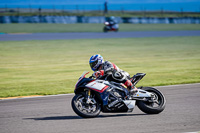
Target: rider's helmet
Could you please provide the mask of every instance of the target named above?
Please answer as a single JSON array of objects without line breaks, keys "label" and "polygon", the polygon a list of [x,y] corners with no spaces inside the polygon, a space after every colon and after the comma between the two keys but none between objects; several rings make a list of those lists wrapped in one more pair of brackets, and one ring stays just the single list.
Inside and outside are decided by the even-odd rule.
[{"label": "rider's helmet", "polygon": [[102,56],[99,54],[95,55],[91,56],[91,57],[89,61],[90,66],[93,71],[97,71],[100,66],[104,61]]},{"label": "rider's helmet", "polygon": [[110,19],[111,21],[115,21],[115,17],[113,16],[111,16]]}]

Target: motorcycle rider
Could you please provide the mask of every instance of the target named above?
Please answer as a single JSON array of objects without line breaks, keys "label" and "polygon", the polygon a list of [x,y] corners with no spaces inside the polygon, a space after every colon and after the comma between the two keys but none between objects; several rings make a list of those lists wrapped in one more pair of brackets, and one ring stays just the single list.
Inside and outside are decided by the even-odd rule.
[{"label": "motorcycle rider", "polygon": [[89,61],[90,66],[93,71],[94,71],[93,76],[97,78],[99,78],[103,77],[108,76],[108,80],[117,82],[122,83],[125,85],[130,93],[133,93],[137,92],[137,88],[132,84],[130,77],[128,73],[120,69],[114,64],[108,61],[105,61],[104,63],[103,57],[99,54],[98,54],[91,56],[91,57]]},{"label": "motorcycle rider", "polygon": [[116,17],[112,16],[110,17],[108,22],[109,22],[111,30],[113,28],[117,29],[118,27],[116,20],[115,22],[115,18]]},{"label": "motorcycle rider", "polygon": [[111,26],[115,24],[116,24],[115,18],[116,17],[112,16],[110,17],[108,22],[109,22]]}]

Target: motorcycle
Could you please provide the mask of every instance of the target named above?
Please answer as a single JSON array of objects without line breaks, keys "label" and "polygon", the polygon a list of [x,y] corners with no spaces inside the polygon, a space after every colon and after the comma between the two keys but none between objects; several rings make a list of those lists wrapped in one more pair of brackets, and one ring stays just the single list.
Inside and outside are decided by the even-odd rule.
[{"label": "motorcycle", "polygon": [[[96,117],[101,113],[99,112],[107,113],[128,112],[132,112],[136,105],[137,105],[139,109],[145,113],[150,114],[156,114],[161,113],[164,109],[166,104],[166,100],[163,94],[157,89],[150,87],[139,87],[137,92],[131,95],[122,83],[118,83],[111,81],[107,81],[106,78],[104,80],[100,79],[94,79],[92,75],[88,78],[86,78],[86,75],[90,72],[83,72],[83,73],[79,79],[75,86],[75,90],[74,91],[75,95],[72,99],[71,104],[72,108],[76,114],[84,118],[91,118]],[[138,73],[132,77],[131,80],[134,86],[147,74],[144,73]]]},{"label": "motorcycle", "polygon": [[103,29],[103,32],[113,31],[117,32],[119,28],[118,24],[114,24],[114,25],[108,22],[105,22],[104,25],[105,25]]}]

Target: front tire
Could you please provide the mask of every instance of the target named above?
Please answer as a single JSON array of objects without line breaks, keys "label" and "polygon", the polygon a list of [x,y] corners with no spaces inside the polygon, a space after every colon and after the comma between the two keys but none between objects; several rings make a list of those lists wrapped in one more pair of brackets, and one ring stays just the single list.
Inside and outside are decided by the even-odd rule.
[{"label": "front tire", "polygon": [[[162,112],[165,108],[166,104],[166,100],[163,94],[158,90],[154,88],[150,87],[143,87],[142,89],[149,92],[153,93],[155,97],[154,98],[156,102],[157,103],[153,103],[148,101],[137,101],[137,105],[139,109],[145,113],[150,114],[158,114]],[[154,106],[154,104],[157,104],[157,106]]]},{"label": "front tire", "polygon": [[107,30],[106,25],[103,29],[103,32],[106,33],[108,32],[108,28]]},{"label": "front tire", "polygon": [[93,101],[94,102],[96,103],[94,104],[87,104],[85,98],[86,97],[82,94],[76,94],[73,98],[71,102],[71,105],[75,113],[80,116],[84,118],[92,118],[98,116],[100,112],[100,107],[98,103],[94,98]]}]

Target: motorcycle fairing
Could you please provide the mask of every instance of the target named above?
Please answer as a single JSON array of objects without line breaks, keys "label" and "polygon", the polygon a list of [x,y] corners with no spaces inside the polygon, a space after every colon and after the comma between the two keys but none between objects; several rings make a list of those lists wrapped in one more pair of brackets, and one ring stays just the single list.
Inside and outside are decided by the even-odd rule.
[{"label": "motorcycle fairing", "polygon": [[122,101],[124,102],[129,109],[136,107],[135,106],[135,102],[137,101],[133,100],[126,100]]},{"label": "motorcycle fairing", "polygon": [[86,87],[90,88],[91,89],[101,93],[105,91],[109,86],[106,85],[102,83],[98,82],[98,80],[95,80],[91,82],[87,84],[86,83]]},{"label": "motorcycle fairing", "polygon": [[[123,112],[129,112],[129,108],[125,105],[123,101],[120,102],[119,101],[116,105],[115,103],[115,106],[111,107],[106,106],[108,105],[103,106],[102,112],[107,113],[114,112],[118,113]],[[133,109],[130,109],[131,112]]]},{"label": "motorcycle fairing", "polygon": [[[114,101],[110,103],[108,101],[109,97],[111,94],[110,90],[112,90],[112,87],[117,88],[122,91],[124,91],[125,94],[126,92],[128,90],[122,87],[120,89],[119,87],[112,84],[112,85],[110,84],[109,88],[105,91],[104,91],[101,93],[99,93],[103,103],[103,106],[102,111],[106,113],[107,112],[132,112],[135,106],[136,102],[135,100],[127,100],[117,99]],[[104,81],[98,80],[97,82],[103,83],[107,85],[109,85],[109,82],[108,81]]]},{"label": "motorcycle fairing", "polygon": [[86,87],[99,93],[100,96],[102,100],[102,111],[105,112],[128,112],[130,109],[132,112],[134,105],[135,107],[135,102],[125,102],[122,100],[118,101],[117,99],[115,103],[114,102],[111,108],[108,103],[108,99],[111,94],[109,91],[107,91],[110,87],[108,83],[110,82],[106,81],[100,80],[95,80],[93,81],[92,81],[86,84],[85,87]]},{"label": "motorcycle fairing", "polygon": [[116,102],[111,106],[112,103],[108,104],[108,99],[110,95],[111,95],[109,91],[105,91],[107,90],[112,86],[112,87],[117,88],[125,92],[125,94],[127,90],[124,88],[119,88],[119,86],[112,85],[107,81],[101,80],[94,80],[90,78],[85,78],[85,77],[88,73],[89,72],[84,72],[76,84],[75,89],[75,93],[78,93],[79,89],[81,92],[81,88],[88,88],[97,92],[98,92],[102,100],[102,111],[105,112],[131,112],[135,106],[135,100],[116,100]]},{"label": "motorcycle fairing", "polygon": [[83,71],[83,73],[79,79],[75,86],[75,91],[74,89],[75,95],[80,89],[81,88],[85,88],[85,84],[89,83],[89,82],[93,81],[93,79],[87,78],[84,77],[90,72],[85,71],[84,73]]},{"label": "motorcycle fairing", "polygon": [[77,84],[75,88],[76,89],[82,87],[84,87],[86,82],[87,83],[94,81],[93,79],[88,78],[84,78],[80,80]]},{"label": "motorcycle fairing", "polygon": [[79,84],[81,80],[82,81],[89,72],[85,71],[84,71],[78,80],[75,86],[75,89],[79,86],[81,85]]},{"label": "motorcycle fairing", "polygon": [[106,113],[113,112],[119,112],[117,113],[122,112],[132,112],[135,106],[136,102],[135,100],[125,100],[117,101],[116,99],[116,104],[115,102],[112,106],[108,106],[111,105],[107,103],[109,102],[106,103],[104,100],[104,104],[103,107],[102,112]]}]

